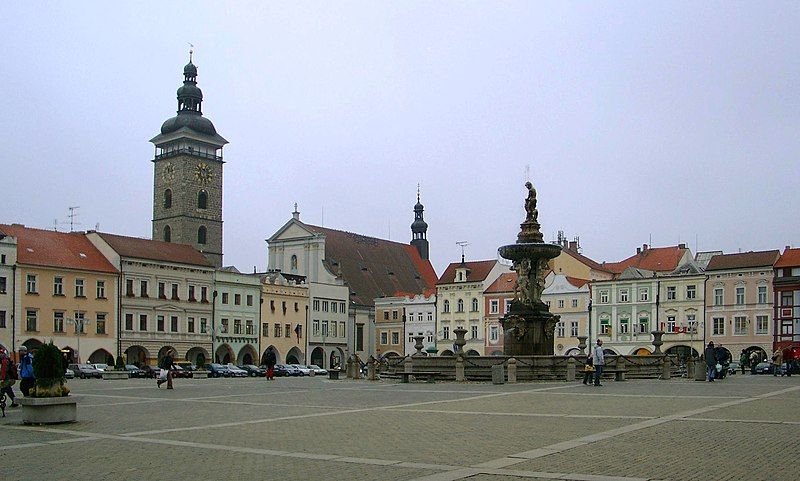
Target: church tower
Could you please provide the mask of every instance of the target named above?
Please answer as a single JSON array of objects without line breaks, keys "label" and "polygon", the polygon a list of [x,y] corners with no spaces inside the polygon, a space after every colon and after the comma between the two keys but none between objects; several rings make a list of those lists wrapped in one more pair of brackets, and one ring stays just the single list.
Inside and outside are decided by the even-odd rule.
[{"label": "church tower", "polygon": [[214,266],[222,267],[223,249],[222,193],[223,169],[222,147],[229,142],[217,133],[211,121],[203,116],[201,106],[203,98],[202,91],[197,86],[197,68],[192,62],[191,50],[189,62],[184,68],[184,83],[177,91],[178,108],[177,115],[163,122],[160,134],[149,141],[155,145],[152,238],[161,241],[190,244],[203,253]]},{"label": "church tower", "polygon": [[429,244],[427,238],[427,231],[428,225],[424,220],[423,211],[424,213],[424,207],[420,202],[420,194],[418,186],[417,198],[417,202],[414,208],[415,220],[411,225],[412,235],[412,239],[411,243],[418,251],[422,259],[427,261],[429,258]]}]

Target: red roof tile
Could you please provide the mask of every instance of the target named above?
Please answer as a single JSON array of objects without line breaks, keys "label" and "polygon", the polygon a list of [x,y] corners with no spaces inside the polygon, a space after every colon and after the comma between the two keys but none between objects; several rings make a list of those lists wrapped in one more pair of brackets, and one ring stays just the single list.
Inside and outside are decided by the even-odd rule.
[{"label": "red roof tile", "polygon": [[373,306],[375,298],[394,296],[398,293],[417,294],[428,292],[436,285],[436,274],[429,260],[422,259],[416,248],[410,245],[338,230],[304,224],[311,231],[325,235],[325,255],[324,264],[329,271],[342,277],[350,289],[350,298],[356,305]]},{"label": "red roof tile", "polygon": [[456,271],[459,267],[465,266],[469,269],[466,282],[484,281],[498,261],[494,260],[485,260],[483,261],[478,261],[451,263],[439,279],[437,284],[447,284],[454,283]]},{"label": "red roof tile", "polygon": [[0,230],[7,234],[17,238],[17,260],[20,264],[81,270],[108,273],[118,273],[117,269],[94,246],[83,233],[67,233],[31,228],[18,224],[11,225],[0,225]]},{"label": "red roof tile", "polygon": [[96,233],[120,255],[124,257],[153,260],[208,267],[214,267],[203,254],[190,245],[173,243],[106,233]]},{"label": "red roof tile", "polygon": [[780,256],[779,250],[772,250],[770,251],[748,252],[744,253],[724,254],[716,255],[711,258],[706,269],[706,271],[746,268],[773,266]]},{"label": "red roof tile", "polygon": [[621,274],[627,267],[633,267],[658,272],[670,272],[676,269],[680,261],[688,249],[678,246],[670,246],[672,247],[648,248],[622,261],[614,263],[602,263],[602,270],[610,271],[616,274]]},{"label": "red roof tile", "polygon": [[774,267],[796,267],[800,266],[800,248],[787,248],[776,263],[775,263]]},{"label": "red roof tile", "polygon": [[485,294],[506,293],[514,292],[516,290],[517,280],[517,273],[515,272],[501,274],[484,292]]},{"label": "red roof tile", "polygon": [[590,282],[589,280],[576,278],[575,277],[565,276],[567,281],[574,286],[580,288]]}]

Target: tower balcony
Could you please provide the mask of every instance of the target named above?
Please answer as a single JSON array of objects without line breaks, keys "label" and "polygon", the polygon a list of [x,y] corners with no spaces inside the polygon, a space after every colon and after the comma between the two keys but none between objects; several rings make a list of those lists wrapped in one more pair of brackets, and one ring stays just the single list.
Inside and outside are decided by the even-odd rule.
[{"label": "tower balcony", "polygon": [[223,162],[223,157],[215,154],[203,152],[192,148],[178,148],[167,151],[163,151],[155,155],[154,161],[175,157],[182,155],[189,155],[194,157]]}]

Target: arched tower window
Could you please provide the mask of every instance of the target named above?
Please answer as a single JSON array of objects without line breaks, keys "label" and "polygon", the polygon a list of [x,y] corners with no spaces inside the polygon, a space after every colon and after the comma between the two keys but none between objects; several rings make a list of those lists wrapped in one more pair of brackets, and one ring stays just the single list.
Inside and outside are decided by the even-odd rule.
[{"label": "arched tower window", "polygon": [[291,258],[290,268],[293,270],[297,270],[298,266],[298,260],[296,255],[292,255]]},{"label": "arched tower window", "polygon": [[206,244],[207,236],[207,230],[205,226],[201,226],[198,230],[198,241],[197,239],[198,244],[204,245]]},{"label": "arched tower window", "polygon": [[207,209],[208,199],[208,195],[206,191],[205,190],[201,190],[198,194],[198,208],[201,209]]},{"label": "arched tower window", "polygon": [[171,189],[166,189],[164,193],[164,203],[163,201],[164,208],[171,208],[172,204],[172,193]]},{"label": "arched tower window", "polygon": [[477,298],[473,298],[472,301],[472,312],[477,312],[478,310],[478,302]]},{"label": "arched tower window", "polygon": [[171,242],[171,229],[169,225],[168,225],[164,227],[163,232],[163,240],[166,242]]}]

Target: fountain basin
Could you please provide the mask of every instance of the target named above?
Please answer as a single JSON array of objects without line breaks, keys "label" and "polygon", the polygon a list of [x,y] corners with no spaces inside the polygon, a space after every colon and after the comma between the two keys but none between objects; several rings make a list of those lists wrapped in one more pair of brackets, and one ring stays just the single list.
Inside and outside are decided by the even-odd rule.
[{"label": "fountain basin", "polygon": [[514,261],[520,261],[526,259],[551,259],[557,257],[561,251],[561,247],[555,244],[539,243],[519,243],[502,246],[498,249],[499,255],[506,259]]}]

